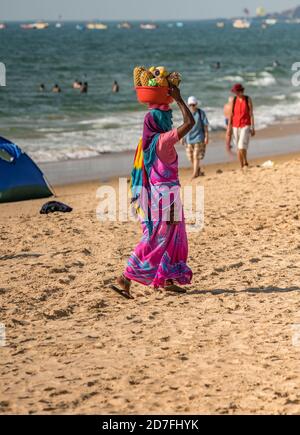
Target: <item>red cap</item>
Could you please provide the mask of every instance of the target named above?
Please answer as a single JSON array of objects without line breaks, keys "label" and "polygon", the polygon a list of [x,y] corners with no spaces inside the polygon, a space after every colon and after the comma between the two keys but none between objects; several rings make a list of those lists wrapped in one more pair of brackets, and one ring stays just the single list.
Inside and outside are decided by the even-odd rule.
[{"label": "red cap", "polygon": [[242,92],[244,91],[244,88],[242,84],[238,83],[239,84],[236,84],[232,87],[231,92],[237,94],[235,93]]}]

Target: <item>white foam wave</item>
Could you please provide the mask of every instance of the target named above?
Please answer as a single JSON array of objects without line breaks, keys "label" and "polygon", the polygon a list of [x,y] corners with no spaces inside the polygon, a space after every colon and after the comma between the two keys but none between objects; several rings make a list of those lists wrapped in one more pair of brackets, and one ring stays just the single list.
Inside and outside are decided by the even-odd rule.
[{"label": "white foam wave", "polygon": [[236,75],[238,76],[226,76],[218,80],[220,81],[237,82],[242,82],[244,81],[243,77]]},{"label": "white foam wave", "polygon": [[[129,112],[122,114],[115,114],[114,116],[90,120],[81,121],[80,125],[86,127],[82,128],[74,125],[74,130],[70,131],[70,127],[68,124],[68,131],[49,131],[44,133],[43,137],[22,139],[22,148],[31,154],[34,159],[39,162],[44,161],[53,161],[73,159],[78,159],[96,156],[108,152],[119,152],[129,150],[134,150],[142,133],[143,112],[139,112],[133,113]],[[273,106],[262,105],[255,107],[255,116],[257,129],[261,129],[267,126],[278,122],[282,119],[296,117],[300,116],[300,93],[294,93],[287,97],[282,94],[273,96],[274,102]],[[224,117],[222,107],[206,107],[206,111],[210,125],[210,130],[217,130],[224,129],[225,125]],[[174,126],[178,126],[182,121],[182,117],[179,110],[175,109],[173,113]],[[122,128],[102,128],[109,122],[113,123],[118,121]]]},{"label": "white foam wave", "polygon": [[248,84],[252,86],[265,87],[271,86],[276,84],[276,80],[274,76],[268,72],[264,71],[265,72],[261,72],[257,78],[253,80],[249,80],[248,83]]},{"label": "white foam wave", "polygon": [[276,100],[281,101],[286,99],[286,95],[282,94],[283,95],[276,95],[272,97],[275,101]]}]

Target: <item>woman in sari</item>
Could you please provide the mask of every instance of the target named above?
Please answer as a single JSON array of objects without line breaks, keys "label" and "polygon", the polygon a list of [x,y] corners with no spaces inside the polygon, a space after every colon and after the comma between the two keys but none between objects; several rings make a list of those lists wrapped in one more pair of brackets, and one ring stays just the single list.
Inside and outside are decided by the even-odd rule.
[{"label": "woman in sari", "polygon": [[173,291],[186,292],[174,283],[182,285],[191,283],[192,272],[186,263],[188,255],[188,245],[184,218],[179,194],[180,186],[178,175],[178,157],[174,145],[182,139],[194,126],[194,118],[182,98],[179,89],[175,87],[170,90],[170,94],[176,102],[183,116],[183,124],[178,128],[172,128],[172,112],[169,106],[150,106],[144,120],[143,136],[136,152],[134,166],[131,177],[131,187],[132,201],[142,222],[143,236],[141,240],[130,257],[126,268],[123,273],[117,280],[119,286],[125,294],[130,295],[131,280],[144,285]]}]

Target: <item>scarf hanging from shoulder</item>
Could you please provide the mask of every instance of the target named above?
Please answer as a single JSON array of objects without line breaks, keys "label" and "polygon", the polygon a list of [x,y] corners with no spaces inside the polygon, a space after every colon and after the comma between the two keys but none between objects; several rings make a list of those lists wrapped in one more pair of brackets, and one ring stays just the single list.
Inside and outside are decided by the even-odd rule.
[{"label": "scarf hanging from shoulder", "polygon": [[160,134],[170,131],[172,128],[172,111],[163,111],[155,108],[146,114],[144,121],[143,135],[139,142],[136,150],[130,184],[131,198],[131,204],[133,204],[136,214],[146,223],[150,236],[153,228],[153,223],[151,220],[151,188],[149,179],[152,166],[156,156],[156,147]]}]

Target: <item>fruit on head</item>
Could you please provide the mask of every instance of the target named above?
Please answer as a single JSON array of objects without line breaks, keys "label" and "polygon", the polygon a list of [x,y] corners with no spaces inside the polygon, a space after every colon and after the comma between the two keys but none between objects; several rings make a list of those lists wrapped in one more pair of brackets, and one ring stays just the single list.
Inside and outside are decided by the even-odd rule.
[{"label": "fruit on head", "polygon": [[140,77],[140,81],[142,86],[148,86],[149,82],[149,80],[153,79],[153,76],[150,71],[146,70],[142,72]]},{"label": "fruit on head", "polygon": [[163,77],[159,77],[155,79],[158,85],[158,86],[163,87],[169,87],[169,83],[167,79]]},{"label": "fruit on head", "polygon": [[153,75],[157,78],[164,78],[168,76],[168,73],[165,67],[158,67],[154,70]]},{"label": "fruit on head", "polygon": [[167,87],[174,86],[178,87],[181,81],[181,77],[180,73],[176,72],[172,72],[169,74],[166,68],[162,66],[157,67],[153,66],[147,69],[143,66],[138,66],[134,68],[133,77],[134,75],[134,83],[135,87],[139,86],[143,86],[145,87],[149,86],[156,87],[154,86]]},{"label": "fruit on head", "polygon": [[180,85],[181,81],[181,75],[177,72],[171,72],[167,78],[167,79],[170,85],[172,85],[178,87]]},{"label": "fruit on head", "polygon": [[142,66],[138,66],[134,68],[133,76],[134,80],[134,86],[141,86],[141,76],[144,71],[146,71],[146,68]]},{"label": "fruit on head", "polygon": [[155,87],[159,86],[158,85],[158,84],[155,78],[153,77],[149,80],[148,85],[148,86]]}]

